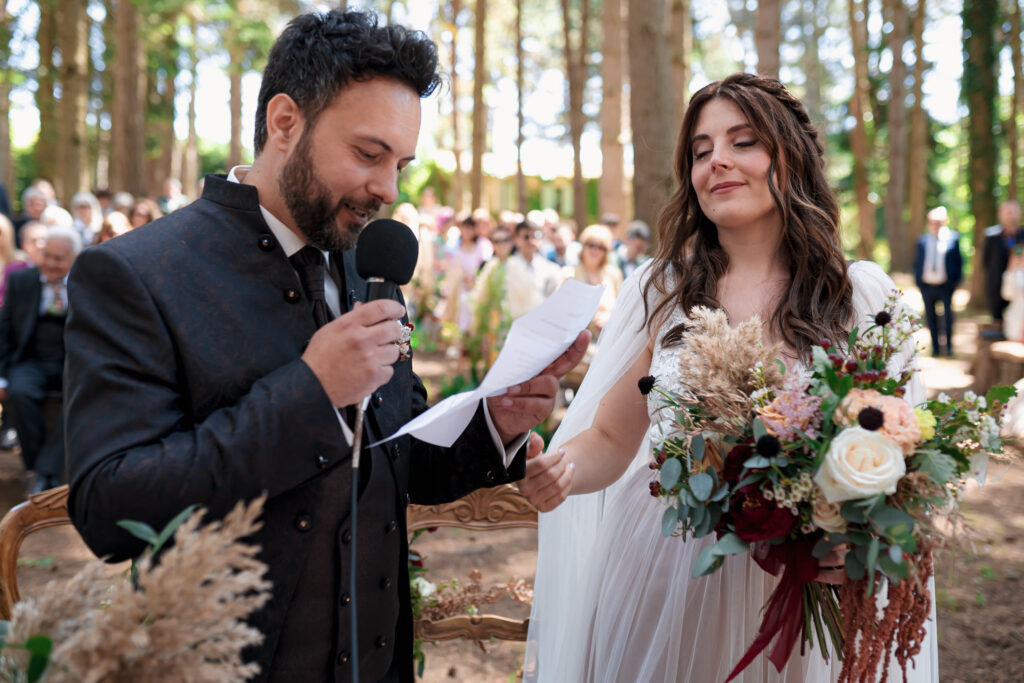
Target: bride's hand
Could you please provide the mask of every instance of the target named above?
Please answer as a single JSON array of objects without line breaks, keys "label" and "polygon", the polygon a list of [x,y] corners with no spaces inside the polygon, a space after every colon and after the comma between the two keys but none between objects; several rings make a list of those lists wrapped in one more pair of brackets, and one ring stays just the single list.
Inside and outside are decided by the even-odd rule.
[{"label": "bride's hand", "polygon": [[542,512],[549,512],[563,502],[570,492],[575,465],[566,461],[564,449],[542,454],[543,440],[534,432],[530,436],[528,445],[525,478],[517,483],[522,494]]},{"label": "bride's hand", "polygon": [[842,544],[835,547],[830,554],[819,559],[819,572],[816,581],[828,584],[839,585],[843,583],[846,577],[845,566],[845,559],[850,547],[846,544]]}]

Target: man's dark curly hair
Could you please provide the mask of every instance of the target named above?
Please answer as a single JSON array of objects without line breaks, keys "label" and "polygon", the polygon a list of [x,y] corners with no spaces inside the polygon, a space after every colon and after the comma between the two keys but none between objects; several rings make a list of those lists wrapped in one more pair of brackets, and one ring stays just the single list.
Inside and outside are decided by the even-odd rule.
[{"label": "man's dark curly hair", "polygon": [[260,91],[256,116],[254,141],[256,156],[260,154],[267,138],[267,105],[276,94],[285,93],[295,101],[310,127],[340,91],[352,81],[366,81],[377,76],[387,76],[406,84],[423,98],[429,96],[440,83],[436,45],[423,33],[395,25],[380,26],[375,14],[369,12],[332,10],[326,13],[309,13],[294,18],[278,38],[270,52]]}]

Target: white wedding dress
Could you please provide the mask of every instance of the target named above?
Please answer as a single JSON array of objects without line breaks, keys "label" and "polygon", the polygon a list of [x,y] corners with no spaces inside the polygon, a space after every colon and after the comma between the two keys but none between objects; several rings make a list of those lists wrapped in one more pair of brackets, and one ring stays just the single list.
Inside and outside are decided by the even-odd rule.
[{"label": "white wedding dress", "polygon": [[[539,550],[534,600],[524,665],[525,681],[533,683],[722,683],[753,641],[777,578],[762,570],[747,554],[726,557],[723,567],[712,575],[691,579],[691,564],[713,535],[699,540],[661,537],[662,503],[649,495],[648,484],[655,476],[648,467],[652,435],[660,434],[657,393],[647,396],[652,423],[640,449],[621,478],[602,492],[571,497],[554,511],[540,515]],[[623,284],[615,309],[601,336],[599,350],[549,449],[555,448],[591,425],[599,401],[650,342],[643,321],[642,285],[649,272],[649,261]],[[750,683],[806,683],[835,680],[842,664],[834,657],[827,664],[816,649],[801,657],[798,643],[787,665],[780,674],[768,659],[770,645],[735,680]],[[895,285],[879,266],[865,261],[850,265],[857,322],[861,326],[879,311]],[[933,593],[927,640],[907,675],[915,683],[938,681]],[[664,389],[678,386],[677,350],[655,344],[650,373]],[[919,381],[907,395],[914,404],[924,399]],[[890,663],[889,681],[902,681],[898,665]],[[672,327],[683,318],[678,309],[665,324]],[[905,366],[910,356],[906,353],[892,365]]]}]

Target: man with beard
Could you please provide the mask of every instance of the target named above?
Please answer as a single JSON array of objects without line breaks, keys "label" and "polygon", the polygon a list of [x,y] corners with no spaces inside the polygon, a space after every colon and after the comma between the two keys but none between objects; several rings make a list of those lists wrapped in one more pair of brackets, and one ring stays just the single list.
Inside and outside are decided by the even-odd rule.
[{"label": "man with beard", "polygon": [[[371,14],[333,12],[300,16],[289,24],[270,52],[259,97],[253,166],[233,168],[229,176],[207,176],[202,198],[147,227],[86,251],[72,273],[67,331],[66,412],[71,516],[96,555],[116,560],[139,555],[143,545],[115,525],[119,519],[141,520],[159,530],[188,504],[201,503],[217,519],[237,502],[268,493],[263,527],[254,538],[268,567],[274,596],[251,620],[266,638],[247,655],[261,667],[260,681],[347,681],[352,677],[349,614],[357,601],[360,674],[364,681],[412,681],[412,623],[409,599],[405,506],[409,501],[430,504],[451,500],[472,490],[521,478],[527,470],[548,469],[538,439],[524,435],[552,409],[559,376],[576,364],[586,347],[586,334],[540,376],[484,403],[455,445],[445,450],[407,437],[359,453],[358,566],[350,567],[351,407],[369,395],[365,444],[390,434],[426,407],[424,388],[397,349],[404,307],[392,299],[356,304],[367,287],[354,268],[355,238],[380,206],[396,201],[398,173],[413,160],[420,121],[420,101],[438,85],[436,46],[423,35],[395,26],[379,27]],[[357,588],[348,592],[353,570]]]}]

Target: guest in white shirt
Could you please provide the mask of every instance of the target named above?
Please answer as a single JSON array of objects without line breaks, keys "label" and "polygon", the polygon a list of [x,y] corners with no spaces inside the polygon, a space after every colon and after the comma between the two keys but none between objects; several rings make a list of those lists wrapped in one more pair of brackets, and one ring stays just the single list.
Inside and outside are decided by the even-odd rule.
[{"label": "guest in white shirt", "polygon": [[539,252],[539,246],[544,237],[542,229],[534,223],[525,219],[516,226],[514,242],[516,247],[516,253],[509,257],[507,264],[507,287],[509,295],[509,312],[513,319],[520,317],[540,304],[558,288],[562,281],[561,272],[557,265],[543,257]]},{"label": "guest in white shirt", "polygon": [[[962,257],[959,244],[959,233],[948,228],[948,215],[944,206],[933,208],[927,215],[927,233],[917,240],[914,268],[915,281],[921,292],[924,303],[926,320],[931,334],[933,354],[937,356],[943,354],[952,356],[952,337],[953,323],[952,296],[962,277]],[[942,305],[942,316],[937,313],[937,304]]]}]

